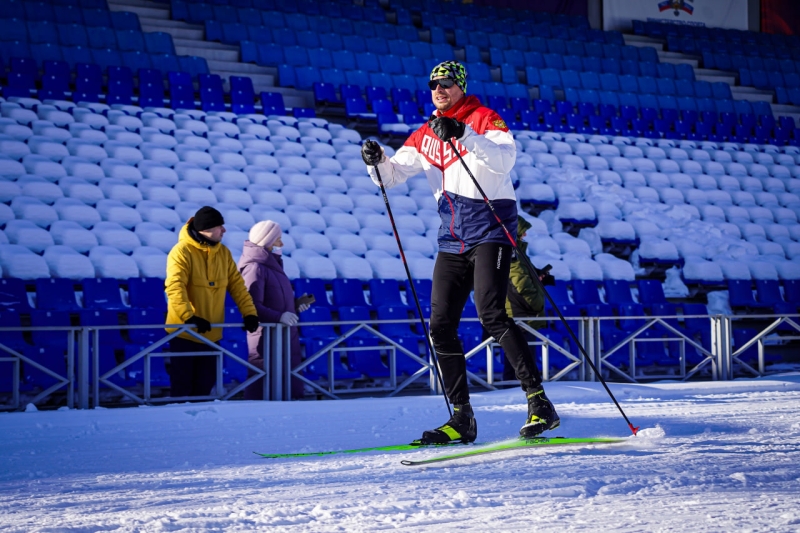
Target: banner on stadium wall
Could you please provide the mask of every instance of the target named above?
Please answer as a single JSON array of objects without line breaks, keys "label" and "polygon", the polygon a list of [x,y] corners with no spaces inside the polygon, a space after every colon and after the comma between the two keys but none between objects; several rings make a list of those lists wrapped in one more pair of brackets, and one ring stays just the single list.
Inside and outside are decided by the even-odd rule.
[{"label": "banner on stadium wall", "polygon": [[651,21],[744,30],[748,30],[748,0],[603,0],[603,20],[604,30],[613,30],[627,32],[632,31],[632,20]]}]

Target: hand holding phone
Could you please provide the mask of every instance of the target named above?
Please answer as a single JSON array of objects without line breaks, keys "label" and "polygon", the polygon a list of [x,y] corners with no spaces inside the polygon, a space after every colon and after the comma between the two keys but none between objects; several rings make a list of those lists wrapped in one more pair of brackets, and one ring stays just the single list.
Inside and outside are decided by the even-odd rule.
[{"label": "hand holding phone", "polygon": [[302,312],[310,308],[311,304],[316,301],[314,294],[310,295],[306,293],[300,297],[295,300],[295,306],[298,312]]}]

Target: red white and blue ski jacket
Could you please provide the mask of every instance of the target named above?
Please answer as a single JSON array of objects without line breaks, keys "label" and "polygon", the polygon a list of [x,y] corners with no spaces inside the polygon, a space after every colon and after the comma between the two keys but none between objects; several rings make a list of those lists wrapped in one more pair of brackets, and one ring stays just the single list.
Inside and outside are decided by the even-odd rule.
[{"label": "red white and blue ski jacket", "polygon": [[[421,172],[425,173],[437,202],[442,224],[437,235],[440,251],[451,253],[462,253],[479,244],[490,242],[509,243],[508,239],[475,185],[448,143],[442,142],[426,123],[412,134],[391,159],[384,157],[378,167],[385,186],[390,188]],[[436,116],[449,116],[466,124],[465,133],[462,139],[454,140],[454,144],[514,239],[516,239],[517,217],[516,198],[510,175],[516,159],[516,146],[512,135],[499,115],[481,104],[476,96],[467,96],[443,113],[436,111]],[[367,167],[372,180],[378,184],[374,167]]]}]

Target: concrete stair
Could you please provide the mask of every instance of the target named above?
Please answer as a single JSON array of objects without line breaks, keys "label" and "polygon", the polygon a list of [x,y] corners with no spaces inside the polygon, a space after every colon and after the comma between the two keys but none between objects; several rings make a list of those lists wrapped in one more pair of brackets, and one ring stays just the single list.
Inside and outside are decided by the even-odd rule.
[{"label": "concrete stair", "polygon": [[219,75],[223,80],[224,90],[229,91],[229,76],[246,76],[252,79],[256,94],[265,91],[282,93],[287,107],[313,107],[313,94],[309,91],[301,91],[291,88],[275,87],[277,76],[277,69],[239,62],[240,52],[238,46],[206,41],[203,26],[170,19],[169,5],[147,0],[109,0],[109,9],[113,11],[125,11],[137,13],[144,32],[165,32],[171,35],[178,55],[188,55],[202,57],[206,59],[211,73]]}]

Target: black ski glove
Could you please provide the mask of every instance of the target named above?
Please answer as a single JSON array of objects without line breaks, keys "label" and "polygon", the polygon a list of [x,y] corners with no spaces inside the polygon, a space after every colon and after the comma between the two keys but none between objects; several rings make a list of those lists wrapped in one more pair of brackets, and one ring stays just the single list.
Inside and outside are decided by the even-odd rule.
[{"label": "black ski glove", "polygon": [[382,158],[383,154],[379,144],[372,140],[368,140],[362,145],[361,156],[366,165],[371,166],[375,166],[379,164]]},{"label": "black ski glove", "polygon": [[454,137],[459,140],[465,135],[465,124],[449,117],[436,117],[429,124],[430,127],[439,138],[445,142]]},{"label": "black ski glove", "polygon": [[243,329],[250,333],[256,332],[259,326],[259,318],[255,315],[248,315],[243,318],[244,325]]},{"label": "black ski glove", "polygon": [[207,332],[211,330],[211,326],[210,322],[203,318],[198,316],[193,316],[184,322],[186,323],[195,325],[197,332],[202,334]]}]

